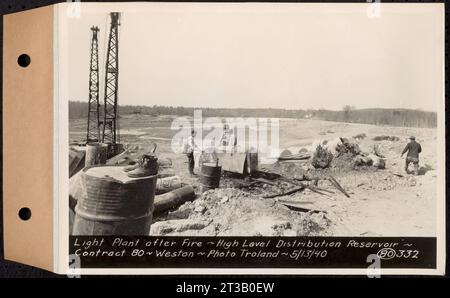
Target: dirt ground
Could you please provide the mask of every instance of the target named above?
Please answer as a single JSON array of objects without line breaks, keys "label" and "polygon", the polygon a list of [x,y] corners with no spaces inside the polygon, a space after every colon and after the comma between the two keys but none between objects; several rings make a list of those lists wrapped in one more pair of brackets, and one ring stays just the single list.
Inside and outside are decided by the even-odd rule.
[{"label": "dirt ground", "polygon": [[[316,193],[308,189],[286,196],[269,199],[262,197],[275,191],[272,185],[258,185],[253,188],[236,188],[236,182],[243,178],[226,175],[222,177],[221,188],[200,194],[198,177],[191,178],[188,174],[186,155],[172,153],[170,147],[171,138],[176,132],[170,129],[172,117],[135,115],[121,117],[121,142],[130,146],[150,147],[156,141],[160,155],[172,159],[174,172],[182,178],[183,182],[194,186],[197,192],[197,199],[154,219],[151,235],[249,235],[298,236],[302,235],[357,236],[434,236],[436,232],[437,166],[437,129],[393,127],[330,122],[315,120],[281,119],[280,148],[309,146],[318,140],[332,140],[342,136],[353,142],[358,143],[362,151],[372,153],[374,144],[378,144],[381,154],[386,157],[386,169],[377,169],[370,167],[353,168],[349,161],[336,159],[330,169],[320,170],[311,169],[309,161],[282,162],[272,165],[260,165],[260,171],[278,173],[290,178],[297,178],[305,174],[322,178],[332,175],[349,194],[350,198],[343,195],[326,179],[319,180],[318,187],[329,191],[326,195]],[[400,155],[410,135],[414,135],[423,148],[419,164],[427,169],[423,175],[415,176],[404,173],[404,160]],[[85,133],[85,119],[70,121],[70,141],[81,141]],[[298,202],[306,206],[309,212],[290,210],[281,201]],[[398,140],[374,141],[373,137],[382,135],[397,136]],[[353,139],[357,134],[366,134],[364,139]],[[288,190],[290,186],[278,181],[279,186]]]}]

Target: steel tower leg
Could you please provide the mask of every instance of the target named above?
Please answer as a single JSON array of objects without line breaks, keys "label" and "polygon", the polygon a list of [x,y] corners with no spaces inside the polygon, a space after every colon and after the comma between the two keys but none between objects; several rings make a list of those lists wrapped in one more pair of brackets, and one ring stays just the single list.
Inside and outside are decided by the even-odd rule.
[{"label": "steel tower leg", "polygon": [[120,14],[116,12],[110,14],[111,20],[110,32],[108,44],[107,56],[106,61],[105,82],[104,105],[104,116],[103,129],[102,142],[114,145],[118,142],[118,119],[117,115],[118,97],[118,86],[119,64],[118,56],[119,52],[118,35],[119,18]]},{"label": "steel tower leg", "polygon": [[90,67],[89,84],[89,94],[88,115],[87,134],[86,139],[86,143],[95,142],[100,142],[100,118],[99,111],[100,113],[99,90],[99,72],[98,49],[98,37],[99,27],[91,27],[92,34],[91,45]]}]

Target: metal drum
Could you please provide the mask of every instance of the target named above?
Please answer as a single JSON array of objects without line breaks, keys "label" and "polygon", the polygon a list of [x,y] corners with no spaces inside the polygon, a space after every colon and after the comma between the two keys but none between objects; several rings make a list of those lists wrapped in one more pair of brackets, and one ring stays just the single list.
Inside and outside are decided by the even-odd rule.
[{"label": "metal drum", "polygon": [[221,173],[222,168],[215,163],[203,163],[201,170],[200,179],[199,178],[202,188],[202,192],[212,189],[218,188],[220,183]]},{"label": "metal drum", "polygon": [[[86,190],[86,195],[78,201],[75,210],[75,216],[73,230],[73,235],[149,235],[150,227],[152,219],[153,207],[156,184],[156,175],[139,178],[127,178],[121,167],[106,166],[100,167],[92,167],[83,168],[82,183]],[[95,171],[102,171],[109,174],[102,176],[90,174],[90,169],[95,169]],[[125,176],[122,180],[117,178],[121,175]]]}]

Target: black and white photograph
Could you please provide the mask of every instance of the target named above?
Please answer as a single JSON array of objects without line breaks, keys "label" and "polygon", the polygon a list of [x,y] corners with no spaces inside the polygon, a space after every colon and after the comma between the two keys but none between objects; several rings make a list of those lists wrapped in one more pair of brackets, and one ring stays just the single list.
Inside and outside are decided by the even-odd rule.
[{"label": "black and white photograph", "polygon": [[64,137],[60,138],[68,150],[68,197],[60,198],[63,212],[68,215],[69,253],[80,257],[82,268],[238,268],[329,268],[349,268],[367,270],[369,254],[381,260],[381,268],[419,270],[431,274],[442,272],[442,251],[445,231],[444,22],[444,6],[439,4],[381,4],[376,2],[344,4],[268,3],[163,3],[103,4],[83,3],[78,11],[69,11],[67,4],[59,7],[58,52],[60,110],[69,123]]}]

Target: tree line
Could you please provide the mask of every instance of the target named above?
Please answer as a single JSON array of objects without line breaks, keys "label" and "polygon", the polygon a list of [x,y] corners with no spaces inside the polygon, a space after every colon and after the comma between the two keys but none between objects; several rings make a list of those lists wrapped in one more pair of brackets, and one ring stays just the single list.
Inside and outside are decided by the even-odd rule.
[{"label": "tree line", "polygon": [[419,110],[405,109],[348,109],[344,108],[342,111],[319,110],[315,115],[320,119],[331,121],[380,125],[406,127],[426,127],[428,128],[437,127],[437,113],[433,112]]},{"label": "tree line", "polygon": [[[278,109],[269,108],[259,109],[237,108],[233,109],[227,108],[209,108],[175,107],[158,105],[150,106],[143,106],[121,105],[119,108],[119,115],[131,115],[136,114],[156,116],[163,115],[192,116],[195,109],[201,109],[203,117],[257,117],[278,118],[317,119],[331,121],[394,126],[411,127],[437,127],[437,113],[419,110],[403,109],[356,109],[350,106],[344,106],[341,111],[335,111],[322,109],[314,110],[300,110]],[[69,119],[78,119],[87,118],[88,110],[88,102],[69,101]]]}]

